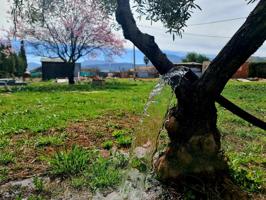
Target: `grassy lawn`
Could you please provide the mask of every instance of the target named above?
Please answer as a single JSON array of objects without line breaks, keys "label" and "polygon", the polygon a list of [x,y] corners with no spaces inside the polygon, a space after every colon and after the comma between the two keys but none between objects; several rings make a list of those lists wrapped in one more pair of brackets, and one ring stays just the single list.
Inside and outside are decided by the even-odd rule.
[{"label": "grassy lawn", "polygon": [[[49,82],[33,83],[28,86],[20,88],[13,88],[12,93],[7,93],[0,89],[0,184],[15,179],[29,177],[35,174],[44,174],[48,171],[53,175],[66,175],[71,178],[70,183],[75,189],[83,186],[90,187],[92,190],[118,184],[121,175],[115,169],[120,168],[126,165],[127,159],[120,155],[109,155],[109,149],[116,147],[127,151],[132,141],[131,135],[138,124],[151,90],[155,86],[155,81],[148,81],[108,80],[104,87],[94,87],[87,83],[71,86]],[[266,135],[264,131],[254,127],[217,105],[219,117],[218,126],[223,136],[223,149],[229,158],[232,174],[237,182],[250,192],[257,192],[262,193],[265,188],[266,172],[266,153],[265,149]],[[243,83],[232,81],[226,87],[223,95],[254,115],[266,121],[266,83],[257,82]],[[35,180],[36,185],[42,185],[41,181]],[[158,110],[164,110],[165,108],[158,106]],[[109,160],[103,159],[109,156]],[[95,161],[92,165],[91,160]]]},{"label": "grassy lawn", "polygon": [[27,87],[21,89],[19,88],[15,89],[13,93],[0,93],[0,134],[12,134],[26,131],[35,132],[39,132],[47,130],[54,127],[64,127],[70,121],[76,121],[84,119],[93,118],[102,114],[114,111],[118,114],[126,111],[131,113],[140,114],[147,99],[150,91],[153,86],[153,82],[145,82],[145,84],[139,81],[137,82],[131,81],[107,81],[105,88],[97,87],[93,87],[89,84],[75,85],[71,86],[65,85],[57,85],[51,82],[43,83],[34,83]]}]

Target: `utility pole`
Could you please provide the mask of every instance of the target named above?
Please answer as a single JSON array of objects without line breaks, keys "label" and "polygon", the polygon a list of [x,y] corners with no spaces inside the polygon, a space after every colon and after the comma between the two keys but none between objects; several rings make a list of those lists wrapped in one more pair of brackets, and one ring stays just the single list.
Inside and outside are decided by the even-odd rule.
[{"label": "utility pole", "polygon": [[133,45],[133,62],[134,70],[134,74],[133,77],[134,75],[134,80],[136,80],[136,49],[134,43]]}]

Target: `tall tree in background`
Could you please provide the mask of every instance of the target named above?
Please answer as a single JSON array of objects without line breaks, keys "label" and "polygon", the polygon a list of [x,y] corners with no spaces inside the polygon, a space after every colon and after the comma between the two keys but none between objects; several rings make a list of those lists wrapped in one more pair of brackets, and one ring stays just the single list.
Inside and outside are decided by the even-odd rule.
[{"label": "tall tree in background", "polygon": [[70,64],[73,73],[69,75],[69,83],[74,84],[74,70],[75,64],[82,56],[95,56],[96,53],[102,52],[107,56],[118,55],[122,52],[123,46],[123,41],[114,35],[111,30],[111,24],[108,17],[93,0],[64,0],[60,1],[44,0],[27,0],[25,3],[20,5],[20,13],[16,18],[16,26],[14,31],[17,37],[28,40],[35,49],[37,53],[42,56],[53,57],[59,57],[66,63]]},{"label": "tall tree in background", "polygon": [[4,41],[4,40],[0,42],[0,77],[3,78],[15,77],[16,73],[18,57],[16,53],[13,50],[9,41]]},{"label": "tall tree in background", "polygon": [[205,61],[209,61],[210,59],[204,55],[193,52],[189,52],[191,53],[188,53],[184,59],[183,58],[182,62],[192,62],[203,63]]},{"label": "tall tree in background", "polygon": [[16,76],[21,77],[23,76],[27,69],[27,60],[25,48],[24,41],[22,40],[20,44],[20,50],[16,59],[17,59],[16,62]]}]

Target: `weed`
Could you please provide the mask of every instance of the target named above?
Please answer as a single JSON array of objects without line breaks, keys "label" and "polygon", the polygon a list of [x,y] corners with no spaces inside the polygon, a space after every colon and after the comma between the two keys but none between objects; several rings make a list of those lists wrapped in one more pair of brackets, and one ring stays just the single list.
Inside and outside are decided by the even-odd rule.
[{"label": "weed", "polygon": [[90,187],[94,190],[98,188],[104,188],[112,186],[113,187],[117,185],[120,181],[121,179],[121,175],[119,171],[112,166],[112,162],[109,160],[99,157],[96,161],[92,163],[92,164],[89,168],[87,176],[88,176],[89,182]]},{"label": "weed", "polygon": [[6,147],[10,144],[10,139],[9,139],[5,137],[1,138],[0,139],[0,149],[4,149]]},{"label": "weed", "polygon": [[128,166],[129,160],[129,156],[125,154],[117,152],[116,152],[112,154],[110,158],[111,161],[113,166],[116,168],[126,168],[124,167]]},{"label": "weed", "polygon": [[85,177],[83,176],[81,177],[73,177],[71,180],[71,186],[75,188],[76,189],[80,189],[85,186],[87,185],[87,181]]},{"label": "weed", "polygon": [[36,144],[34,145],[38,147],[49,146],[58,146],[63,145],[64,141],[62,137],[56,136],[42,136],[38,138]]},{"label": "weed", "polygon": [[102,146],[103,148],[109,150],[113,147],[113,142],[109,140],[104,142],[103,141]]},{"label": "weed", "polygon": [[112,135],[113,137],[118,138],[126,135],[128,133],[124,130],[117,130],[113,132]]},{"label": "weed", "polygon": [[89,160],[91,158],[91,154],[86,150],[82,148],[77,146],[73,146],[71,150],[68,152],[59,152],[55,154],[52,158],[48,159],[48,162],[51,168],[51,170],[52,174],[57,175],[63,175],[65,176],[76,175],[82,172],[86,169],[87,169]]},{"label": "weed", "polygon": [[26,200],[44,200],[44,198],[42,196],[38,195],[32,195]]},{"label": "weed", "polygon": [[15,159],[14,160],[14,156],[13,153],[7,152],[0,152],[0,165],[6,165],[10,163],[13,163]]},{"label": "weed", "polygon": [[117,129],[121,129],[121,126],[117,124],[111,123],[113,122],[108,122],[106,125],[107,128]]},{"label": "weed", "polygon": [[0,183],[5,181],[6,179],[7,181],[8,175],[8,169],[6,168],[0,168]]},{"label": "weed", "polygon": [[131,145],[132,141],[132,137],[128,136],[122,136],[118,138],[116,139],[118,140],[116,140],[119,146],[124,147],[129,147]]},{"label": "weed", "polygon": [[15,200],[23,200],[23,199],[21,195],[17,195],[15,198]]},{"label": "weed", "polygon": [[260,175],[259,177],[258,174],[255,175],[242,168],[234,169],[231,168],[230,171],[231,175],[235,182],[239,185],[244,189],[249,192],[260,192],[262,184],[263,184],[263,181]]},{"label": "weed", "polygon": [[33,180],[34,187],[37,192],[41,192],[44,191],[44,183],[42,179],[38,177],[34,177]]},{"label": "weed", "polygon": [[96,132],[95,135],[100,138],[104,137],[105,133],[101,132]]},{"label": "weed", "polygon": [[131,165],[132,167],[137,169],[141,172],[145,172],[147,171],[147,167],[146,163],[144,159],[134,158],[131,160]]}]

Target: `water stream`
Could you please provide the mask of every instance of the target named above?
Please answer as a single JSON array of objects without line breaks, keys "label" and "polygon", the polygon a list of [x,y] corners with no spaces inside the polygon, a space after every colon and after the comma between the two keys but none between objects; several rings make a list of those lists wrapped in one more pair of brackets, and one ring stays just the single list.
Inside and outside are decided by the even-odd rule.
[{"label": "water stream", "polygon": [[133,142],[131,150],[130,163],[134,162],[134,160],[139,160],[147,165],[147,170],[143,172],[131,165],[129,167],[125,174],[124,179],[121,185],[117,191],[113,192],[105,197],[99,193],[94,196],[93,200],[125,200],[123,199],[132,200],[140,200],[157,199],[163,192],[160,182],[155,179],[152,174],[152,164],[154,154],[157,150],[158,146],[158,140],[159,136],[162,132],[164,123],[167,112],[171,106],[175,103],[175,99],[171,87],[169,87],[170,81],[174,81],[170,78],[180,76],[176,71],[172,71],[165,76],[160,78],[158,82],[153,89],[150,94],[147,102],[144,108],[143,115],[139,125],[135,130],[133,138]]}]

